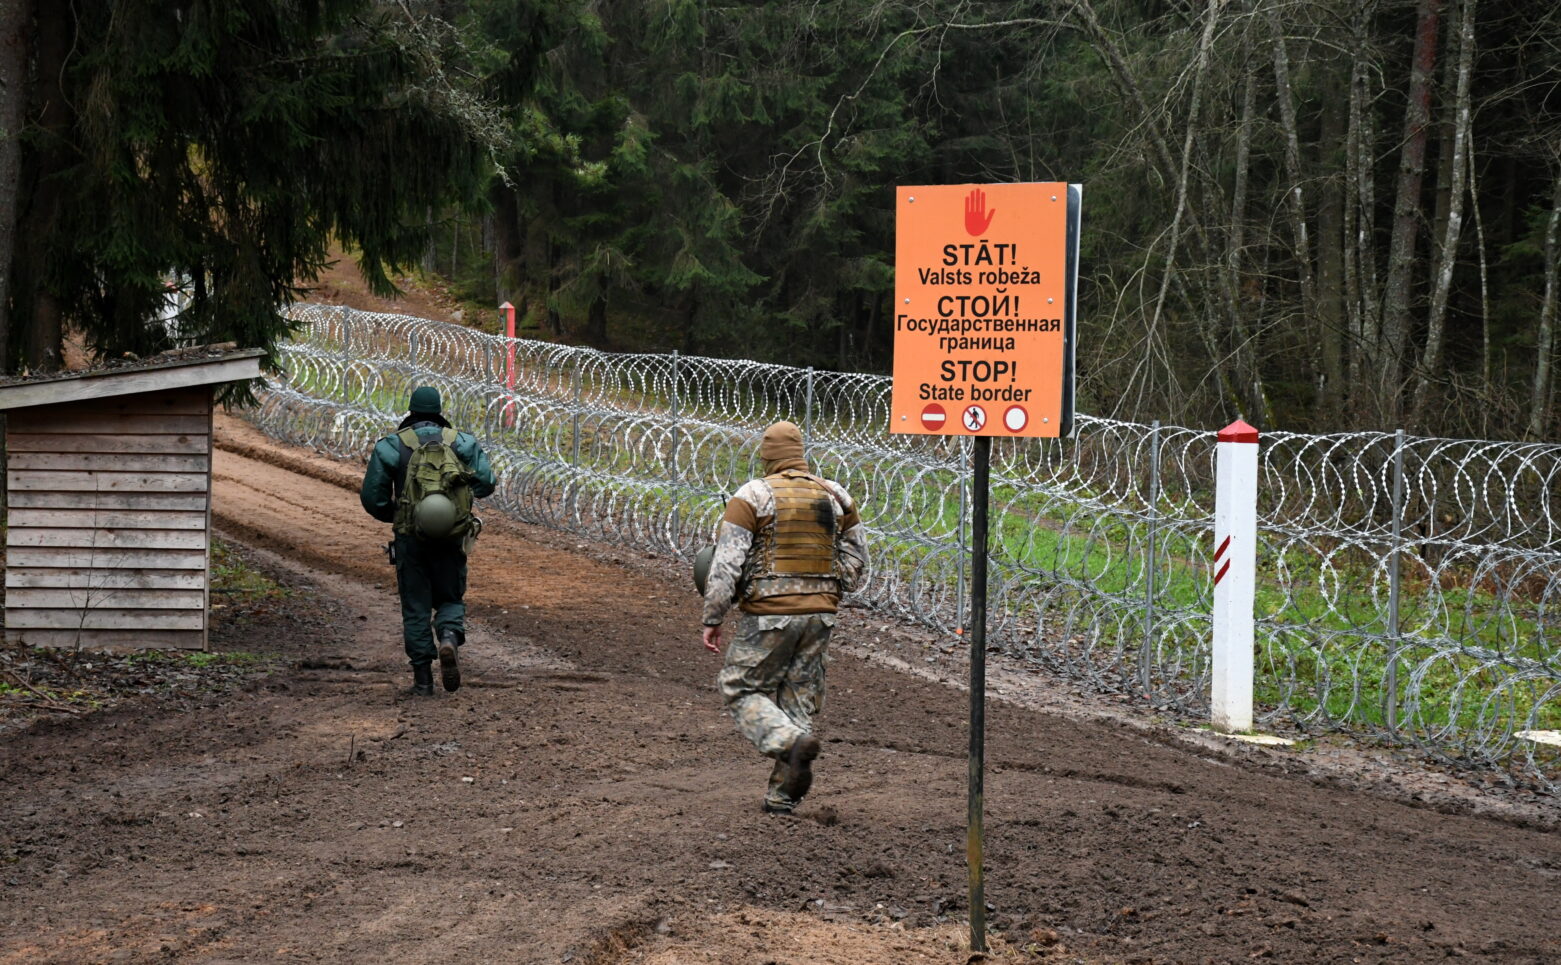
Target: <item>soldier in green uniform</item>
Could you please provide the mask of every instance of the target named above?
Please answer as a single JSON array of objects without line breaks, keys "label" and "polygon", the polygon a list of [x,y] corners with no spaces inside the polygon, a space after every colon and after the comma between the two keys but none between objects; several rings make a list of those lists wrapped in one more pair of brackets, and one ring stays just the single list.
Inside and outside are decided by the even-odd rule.
[{"label": "soldier in green uniform", "polygon": [[814,718],[824,709],[827,648],[841,595],[861,588],[869,565],[865,534],[855,502],[840,485],[810,472],[799,428],[790,422],[779,422],[766,429],[759,449],[765,476],[747,482],[728,502],[703,588],[703,642],[710,651],[721,653],[723,620],[734,603],[743,612],[718,679],[723,699],[740,732],[763,754],[774,759],[763,811],[790,815],[813,784],[812,763],[822,749],[814,731]]},{"label": "soldier in green uniform", "polygon": [[464,594],[467,582],[467,554],[479,524],[471,514],[471,499],[489,496],[497,486],[489,460],[471,433],[457,432],[441,414],[441,399],[435,387],[422,386],[412,392],[408,412],[396,432],[381,439],[373,449],[359,495],[363,506],[373,518],[394,525],[392,551],[401,603],[405,651],[413,668],[415,696],[432,696],[432,660],[439,658],[444,689],[454,692],[460,685],[458,650],[464,640]]}]

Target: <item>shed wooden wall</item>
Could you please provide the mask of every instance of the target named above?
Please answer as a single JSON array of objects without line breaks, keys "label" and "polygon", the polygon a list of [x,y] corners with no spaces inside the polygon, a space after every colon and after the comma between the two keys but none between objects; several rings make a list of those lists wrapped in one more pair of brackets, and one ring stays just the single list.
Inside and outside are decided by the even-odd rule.
[{"label": "shed wooden wall", "polygon": [[204,649],[207,639],[212,390],[206,386],[12,410],[8,419],[8,504],[5,612],[6,639],[32,645],[117,649],[150,647]]}]

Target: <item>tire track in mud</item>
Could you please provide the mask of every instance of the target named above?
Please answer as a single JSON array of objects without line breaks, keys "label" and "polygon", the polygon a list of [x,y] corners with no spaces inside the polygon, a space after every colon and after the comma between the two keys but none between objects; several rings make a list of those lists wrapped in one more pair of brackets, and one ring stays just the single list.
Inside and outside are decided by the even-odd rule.
[{"label": "tire track in mud", "polygon": [[[309,666],[279,673],[254,690],[169,716],[151,706],[41,729],[3,747],[1,880],[0,960],[93,961],[124,947],[132,960],[322,959],[336,961],[679,961],[684,949],[725,962],[965,962],[948,948],[949,929],[963,917],[964,693],[845,654],[872,634],[859,613],[844,614],[822,724],[826,747],[807,820],[772,819],[756,810],[767,769],[719,714],[714,659],[699,650],[693,596],[652,574],[569,551],[571,539],[496,520],[472,561],[471,687],[429,702],[407,699],[390,571],[377,550],[387,534],[358,508],[353,470],[228,422],[219,429],[215,517],[297,587],[285,607],[256,623],[251,649],[273,648]],[[988,892],[994,924],[1018,944],[1043,935],[1038,951],[1011,960],[1183,962],[1422,962],[1448,956],[1537,963],[1561,957],[1553,907],[1557,836],[1467,815],[1445,815],[1153,740],[1140,732],[994,702],[989,710]],[[211,941],[179,944],[194,906]],[[788,953],[800,936],[821,944]]]}]

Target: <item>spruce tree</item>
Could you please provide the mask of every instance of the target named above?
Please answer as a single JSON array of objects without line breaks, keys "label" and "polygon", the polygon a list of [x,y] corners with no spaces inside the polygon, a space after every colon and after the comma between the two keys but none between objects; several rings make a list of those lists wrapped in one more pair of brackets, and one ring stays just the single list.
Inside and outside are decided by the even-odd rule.
[{"label": "spruce tree", "polygon": [[[279,312],[325,264],[333,242],[357,248],[363,273],[375,291],[390,292],[394,273],[420,256],[427,242],[427,211],[478,204],[508,138],[485,103],[447,73],[437,22],[420,7],[360,0],[77,0],[70,4],[37,1],[32,10],[30,86],[16,209],[5,211],[21,240],[10,263],[9,316],[22,363],[35,371],[59,367],[63,326],[76,325],[92,348],[106,355],[152,353],[177,339],[273,348],[288,326]],[[183,286],[189,301],[169,332],[152,321],[164,306],[169,282]]]}]

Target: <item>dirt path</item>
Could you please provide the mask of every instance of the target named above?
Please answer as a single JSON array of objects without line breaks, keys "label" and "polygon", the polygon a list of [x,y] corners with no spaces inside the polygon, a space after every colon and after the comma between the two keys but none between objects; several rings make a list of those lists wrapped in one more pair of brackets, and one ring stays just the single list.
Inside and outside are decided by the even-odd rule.
[{"label": "dirt path", "polygon": [[[254,625],[246,647],[279,651],[301,662],[252,689],[173,714],[150,704],[36,727],[0,747],[0,962],[313,960],[355,962],[962,963],[965,696],[958,691],[841,654],[832,666],[819,781],[802,819],[769,818],[756,810],[766,768],[717,711],[715,660],[696,645],[692,593],[647,571],[576,551],[568,538],[508,523],[491,527],[473,564],[467,689],[428,702],[408,699],[388,570],[376,548],[386,535],[358,509],[351,469],[275,445],[230,422],[217,463],[217,523],[295,587],[292,607]],[[1554,833],[1496,819],[1438,813],[1166,743],[1151,735],[995,703],[989,711],[988,892],[1008,960],[1183,962],[1424,962],[1445,957],[1536,963],[1561,959],[1561,844]],[[866,635],[861,614],[842,619],[843,643]]]}]

